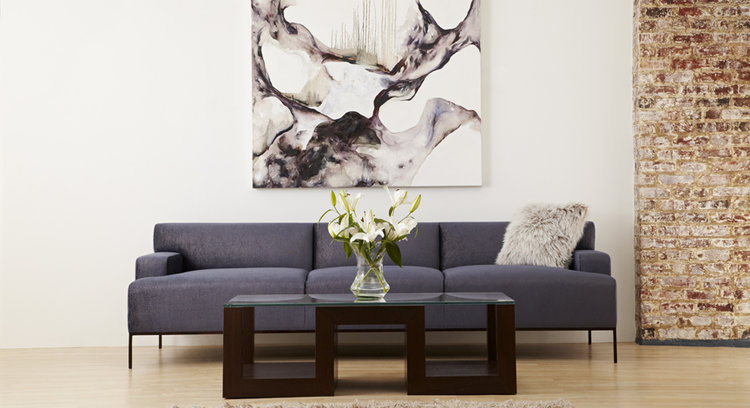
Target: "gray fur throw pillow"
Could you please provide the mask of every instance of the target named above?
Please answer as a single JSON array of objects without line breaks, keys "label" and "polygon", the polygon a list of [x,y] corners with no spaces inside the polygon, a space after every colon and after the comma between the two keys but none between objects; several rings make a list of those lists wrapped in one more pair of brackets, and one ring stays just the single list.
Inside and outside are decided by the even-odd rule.
[{"label": "gray fur throw pillow", "polygon": [[564,205],[532,204],[523,207],[517,216],[509,225],[506,231],[502,248],[495,262],[500,265],[517,264],[558,267],[567,268],[571,261],[572,253],[583,234],[588,206],[578,203],[573,203]]}]

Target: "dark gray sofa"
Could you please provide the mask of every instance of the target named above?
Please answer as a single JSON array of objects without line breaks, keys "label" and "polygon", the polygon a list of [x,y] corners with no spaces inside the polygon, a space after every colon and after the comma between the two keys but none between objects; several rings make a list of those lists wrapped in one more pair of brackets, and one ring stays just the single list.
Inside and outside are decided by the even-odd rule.
[{"label": "dark gray sofa", "polygon": [[[132,366],[132,336],[137,335],[159,335],[159,346],[163,334],[190,334],[221,333],[223,328],[223,304],[237,294],[306,293],[346,293],[355,275],[355,258],[346,259],[340,243],[332,242],[325,224],[305,223],[168,223],[156,225],[154,231],[154,252],[136,259],[136,278],[128,288],[129,365]],[[508,222],[445,222],[441,223],[420,223],[417,236],[401,243],[404,265],[402,269],[385,259],[385,275],[393,292],[475,292],[502,291],[516,301],[516,330],[588,330],[591,342],[591,330],[612,330],[616,363],[616,282],[611,276],[609,255],[594,249],[595,233],[594,223],[588,222],[574,252],[570,269],[521,265],[495,265],[494,261],[500,249]],[[425,309],[427,330],[481,330],[486,326],[484,307],[452,306]],[[255,329],[262,332],[310,331],[314,329],[314,312],[308,308],[257,308]]]}]

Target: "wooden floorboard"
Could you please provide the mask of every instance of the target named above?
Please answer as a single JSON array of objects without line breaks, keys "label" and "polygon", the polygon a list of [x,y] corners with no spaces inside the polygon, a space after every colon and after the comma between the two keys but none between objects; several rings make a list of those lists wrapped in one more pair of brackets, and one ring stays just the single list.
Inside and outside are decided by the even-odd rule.
[{"label": "wooden floorboard", "polygon": [[[750,348],[639,346],[633,343],[618,343],[619,364],[612,364],[611,343],[577,344],[518,344],[518,394],[514,396],[464,396],[460,398],[475,400],[538,399],[568,399],[578,408],[597,407],[678,407],[683,408],[750,407]],[[221,407],[226,401],[222,399],[222,359],[220,346],[189,347],[185,346],[167,346],[160,350],[156,347],[135,347],[132,371],[127,369],[127,348],[0,349],[0,406],[5,407]],[[406,396],[402,347],[380,348],[374,357],[363,356],[361,350],[372,346],[341,347],[343,355],[339,359],[336,396],[332,398],[295,398],[294,401],[347,401],[355,399],[403,399],[432,400],[431,396]],[[312,354],[312,348],[284,346],[280,347],[258,347],[259,358],[272,361],[282,360],[285,354],[293,351],[295,361],[303,361]],[[439,358],[449,358],[462,348],[433,349]],[[481,350],[469,349],[467,354],[480,354]],[[255,402],[270,402],[276,400],[266,399]]]}]

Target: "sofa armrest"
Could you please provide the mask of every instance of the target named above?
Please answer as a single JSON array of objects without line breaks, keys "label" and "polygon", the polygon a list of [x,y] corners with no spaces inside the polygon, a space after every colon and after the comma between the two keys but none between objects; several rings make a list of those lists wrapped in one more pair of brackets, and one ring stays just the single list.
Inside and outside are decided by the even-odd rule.
[{"label": "sofa armrest", "polygon": [[606,253],[594,250],[577,250],[573,252],[573,261],[571,267],[573,270],[611,275],[611,265],[610,256]]},{"label": "sofa armrest", "polygon": [[178,273],[182,272],[182,255],[174,252],[157,252],[154,253],[138,257],[136,261],[136,279],[139,279],[147,277],[155,277]]}]

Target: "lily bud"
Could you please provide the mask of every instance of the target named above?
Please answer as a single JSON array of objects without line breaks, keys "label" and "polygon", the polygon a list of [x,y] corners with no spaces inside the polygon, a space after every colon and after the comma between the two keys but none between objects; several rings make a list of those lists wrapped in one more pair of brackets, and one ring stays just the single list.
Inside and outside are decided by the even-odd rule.
[{"label": "lily bud", "polygon": [[421,202],[421,193],[414,201],[410,209],[410,213],[411,213],[415,212],[418,208]]},{"label": "lily bud", "polygon": [[343,190],[341,190],[339,194],[341,198],[342,203],[346,211],[349,212],[351,211],[347,198],[349,194],[347,193]]}]

